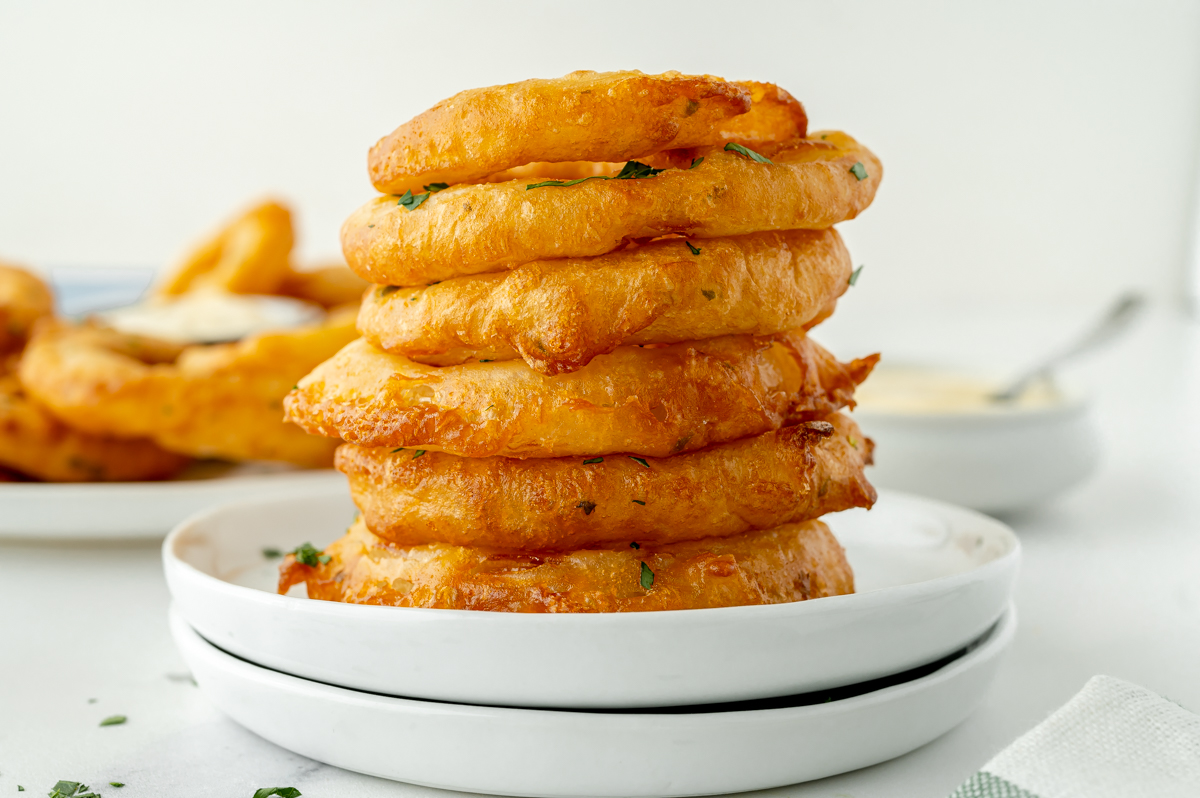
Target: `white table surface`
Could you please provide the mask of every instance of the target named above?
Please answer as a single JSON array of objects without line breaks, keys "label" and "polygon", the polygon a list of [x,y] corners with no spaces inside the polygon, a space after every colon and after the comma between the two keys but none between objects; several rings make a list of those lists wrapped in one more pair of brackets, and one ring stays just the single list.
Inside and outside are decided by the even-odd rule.
[{"label": "white table surface", "polygon": [[[969,720],[946,736],[902,758],[854,773],[760,794],[814,798],[944,797],[1003,746],[1070,698],[1093,674],[1106,673],[1143,685],[1197,712],[1200,702],[1200,326],[1161,309],[1119,347],[1084,370],[1094,383],[1108,452],[1098,476],[1047,508],[1009,520],[1021,535],[1026,555],[1016,597],[1020,620],[1019,635],[986,702]],[[15,794],[18,783],[33,795],[44,795],[58,779],[82,780],[111,796],[251,796],[258,786],[295,786],[306,796],[420,796],[447,793],[351,774],[286,752],[245,731],[212,708],[189,679],[167,633],[167,597],[156,544],[36,544],[0,542],[0,795]],[[893,355],[985,359],[1011,366],[1030,347],[1061,339],[1096,310],[1047,308],[1039,312],[970,308],[896,316],[849,304],[821,333],[845,357],[878,347]],[[98,721],[114,713],[129,716],[127,724],[101,728]],[[111,780],[127,784],[122,790],[105,786]]]}]

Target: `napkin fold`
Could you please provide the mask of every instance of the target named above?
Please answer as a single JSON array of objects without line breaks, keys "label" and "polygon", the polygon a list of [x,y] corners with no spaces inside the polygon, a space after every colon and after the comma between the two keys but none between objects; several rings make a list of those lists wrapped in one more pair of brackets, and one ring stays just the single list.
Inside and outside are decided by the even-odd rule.
[{"label": "napkin fold", "polygon": [[1137,685],[1107,676],[1094,676],[1075,697],[1039,725],[1016,740],[955,791],[950,798],[1197,798],[1200,794],[1200,716]]}]

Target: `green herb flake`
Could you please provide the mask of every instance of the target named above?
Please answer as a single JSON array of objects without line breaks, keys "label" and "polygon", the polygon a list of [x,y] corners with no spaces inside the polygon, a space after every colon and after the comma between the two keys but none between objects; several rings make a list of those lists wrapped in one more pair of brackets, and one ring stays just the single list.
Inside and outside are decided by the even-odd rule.
[{"label": "green herb flake", "polygon": [[379,297],[385,297],[398,290],[399,290],[399,286],[386,285],[388,286],[382,286],[379,290]]},{"label": "green herb flake", "polygon": [[597,175],[575,179],[567,181],[549,180],[527,185],[527,190],[536,188],[553,186],[564,187],[576,185],[589,180],[612,180],[643,179],[652,177],[664,171],[663,169],[656,169],[637,161],[628,161],[617,175],[613,176]]},{"label": "green herb flake", "polygon": [[449,188],[449,184],[442,182],[436,182],[424,186],[425,191],[428,192],[435,193]]},{"label": "green herb flake", "polygon": [[631,548],[637,550],[641,548],[639,544],[636,542],[632,542],[629,544]]},{"label": "green herb flake", "polygon": [[283,556],[283,552],[279,549],[271,547],[262,548],[262,554],[265,559],[277,559]]},{"label": "green herb flake", "polygon": [[731,142],[725,145],[724,150],[737,153],[753,161],[760,163],[773,165],[773,161],[766,157],[741,145]]},{"label": "green herb flake", "polygon": [[701,255],[702,249],[695,246],[689,242],[685,240],[685,243],[687,247],[694,256]]},{"label": "green herb flake", "polygon": [[860,274],[864,268],[865,264],[860,266],[854,270],[849,278],[848,282],[849,286],[855,286]]},{"label": "green herb flake", "polygon": [[701,292],[704,297],[709,300],[713,300],[716,296],[716,292],[710,290],[702,289]]},{"label": "green herb flake", "polygon": [[703,155],[692,160],[689,170],[694,169],[701,165],[705,159]]},{"label": "green herb flake", "polygon": [[599,463],[604,463],[604,457],[594,457],[596,458],[585,459],[582,464],[587,465]]},{"label": "green herb flake", "polygon": [[21,792],[25,791],[25,788],[23,786],[19,785],[17,785],[17,791],[21,791]]},{"label": "green herb flake", "polygon": [[[97,794],[93,793],[87,785],[78,782],[59,780],[48,794],[49,798],[101,798]],[[24,791],[24,788],[19,786],[17,791]]]},{"label": "green herb flake", "polygon": [[650,467],[646,459],[640,457],[634,456],[629,456],[629,460],[630,459],[638,463],[642,466],[646,468]]},{"label": "green herb flake", "polygon": [[253,798],[269,798],[272,796],[278,796],[281,798],[299,798],[302,794],[299,790],[293,787],[274,787],[270,788],[260,788],[254,793]]},{"label": "green herb flake", "polygon": [[320,550],[316,548],[310,543],[306,542],[289,553],[293,555],[297,561],[310,567],[316,567],[320,564],[328,563],[332,558],[327,555],[323,555]]},{"label": "green herb flake", "polygon": [[411,211],[415,210],[429,198],[430,194],[428,191],[414,196],[411,190],[407,190],[404,195],[401,195],[397,204],[406,208]]},{"label": "green herb flake", "polygon": [[419,449],[415,451],[412,459],[414,460],[421,457],[426,454],[426,450],[421,450]]},{"label": "green herb flake", "polygon": [[858,446],[858,441],[852,436],[847,436],[847,441],[853,448],[857,450]]},{"label": "green herb flake", "polygon": [[405,447],[399,447],[397,448],[392,450],[390,453],[394,454],[404,450]]},{"label": "green herb flake", "polygon": [[482,363],[488,363],[493,362],[493,359],[480,359],[479,362]]},{"label": "green herb flake", "polygon": [[867,172],[864,166],[861,162],[856,162],[849,170],[855,177],[859,181],[865,180],[868,176]]},{"label": "green herb flake", "polygon": [[291,390],[298,390],[299,388],[298,384],[294,384]]},{"label": "green herb flake", "polygon": [[102,720],[99,725],[101,727],[124,724],[127,720],[127,717],[123,715],[113,715]]},{"label": "green herb flake", "polygon": [[642,506],[645,506],[646,502],[642,500],[639,500],[635,499],[631,502]]},{"label": "green herb flake", "polygon": [[582,500],[575,506],[583,510],[585,515],[589,515],[593,512],[597,505],[593,502],[586,500]]},{"label": "green herb flake", "polygon": [[654,584],[655,576],[653,572],[647,564],[643,561],[641,562],[640,583],[643,589],[650,590]]},{"label": "green herb flake", "polygon": [[120,788],[124,788],[125,784],[121,782],[109,782],[109,785],[113,787]]}]

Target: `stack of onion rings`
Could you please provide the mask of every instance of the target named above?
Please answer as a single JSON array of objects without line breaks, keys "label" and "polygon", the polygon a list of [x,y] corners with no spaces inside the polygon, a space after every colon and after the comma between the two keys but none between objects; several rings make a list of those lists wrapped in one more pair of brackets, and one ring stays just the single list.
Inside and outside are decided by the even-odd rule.
[{"label": "stack of onion rings", "polygon": [[375,286],[360,308],[357,340],[303,379],[284,401],[287,418],[311,432],[345,439],[335,463],[348,477],[362,520],[321,559],[285,560],[279,589],[305,582],[311,597],[360,603],[532,612],[674,609],[799,600],[854,590],[845,556],[818,518],[826,513],[873,504],[875,492],[863,475],[874,446],[843,413],[878,356],[840,363],[805,334],[830,314],[851,282],[852,262],[832,225],[855,217],[873,201],[883,171],[876,156],[844,132],[808,133],[804,107],[779,86],[702,76],[578,72],[557,80],[537,80],[462,92],[396,129],[371,149],[368,169],[381,196],[354,212],[341,229],[348,267]]}]

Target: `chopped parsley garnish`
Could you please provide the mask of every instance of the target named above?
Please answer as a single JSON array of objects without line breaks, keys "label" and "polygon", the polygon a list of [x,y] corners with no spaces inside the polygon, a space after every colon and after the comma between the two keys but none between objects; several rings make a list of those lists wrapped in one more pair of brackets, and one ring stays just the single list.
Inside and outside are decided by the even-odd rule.
[{"label": "chopped parsley garnish", "polygon": [[265,559],[276,559],[283,556],[283,552],[279,549],[271,547],[262,548],[262,554]]},{"label": "chopped parsley garnish", "polygon": [[850,286],[854,286],[858,280],[859,276],[863,269],[865,264],[860,266],[854,270],[849,278],[848,283]]},{"label": "chopped parsley garnish", "polygon": [[704,156],[699,156],[701,157],[694,158],[691,163],[688,169],[694,169],[703,163],[705,159]]},{"label": "chopped parsley garnish", "polygon": [[696,247],[689,242],[685,240],[685,243],[687,247],[693,255],[697,256],[703,252],[701,248]]},{"label": "chopped parsley garnish", "polygon": [[253,798],[269,798],[272,796],[278,796],[281,798],[299,798],[302,794],[299,790],[293,787],[274,787],[270,788],[260,788],[254,793]]},{"label": "chopped parsley garnish", "polygon": [[716,296],[716,292],[711,290],[702,289],[701,292],[704,297],[709,300],[713,300]]},{"label": "chopped parsley garnish", "polygon": [[298,384],[294,384],[291,390],[298,390],[299,388]]},{"label": "chopped parsley garnish", "polygon": [[405,447],[400,447],[398,448],[394,449],[389,453],[397,453],[404,450]]},{"label": "chopped parsley garnish", "polygon": [[[71,781],[59,780],[48,794],[48,798],[101,798],[96,793],[92,792],[86,784]],[[17,791],[24,791],[24,788],[19,786]]]},{"label": "chopped parsley garnish", "polygon": [[425,191],[435,193],[449,188],[449,184],[442,182],[436,182],[424,186]]},{"label": "chopped parsley garnish", "polygon": [[644,590],[650,590],[654,583],[655,575],[648,565],[643,560],[641,564],[640,583]]},{"label": "chopped parsley garnish", "polygon": [[582,500],[575,506],[578,508],[583,509],[585,515],[590,515],[597,506],[595,503],[587,500]]},{"label": "chopped parsley garnish", "polygon": [[386,285],[380,288],[379,291],[379,295],[382,297],[387,296],[396,291],[399,290],[399,286]]},{"label": "chopped parsley garnish", "polygon": [[331,556],[322,554],[320,550],[316,548],[310,543],[306,542],[291,552],[297,561],[310,567],[317,567],[318,564],[326,564],[332,559]]},{"label": "chopped parsley garnish", "polygon": [[406,208],[411,211],[416,209],[431,196],[429,191],[420,194],[414,195],[411,190],[407,190],[404,195],[401,195],[397,204]]},{"label": "chopped parsley garnish", "polygon": [[585,459],[582,464],[586,465],[600,463],[604,461],[603,457],[594,457],[596,458]]},{"label": "chopped parsley garnish", "polygon": [[642,500],[633,499],[632,502],[640,505],[645,506],[646,502]]},{"label": "chopped parsley garnish", "polygon": [[426,454],[426,450],[421,450],[419,449],[415,451],[412,459],[414,460]]},{"label": "chopped parsley garnish", "polygon": [[852,436],[847,436],[847,441],[853,448],[858,449],[858,441]]},{"label": "chopped parsley garnish", "polygon": [[124,724],[127,720],[127,717],[123,715],[113,715],[102,720],[99,725],[101,727]]},{"label": "chopped parsley garnish", "polygon": [[563,187],[572,186],[592,179],[609,180],[643,179],[652,177],[665,170],[652,168],[646,164],[636,161],[628,161],[617,175],[613,176],[597,175],[580,178],[567,181],[549,180],[527,185],[527,190],[541,187],[556,186]]},{"label": "chopped parsley garnish", "polygon": [[117,788],[121,788],[125,786],[125,784],[121,782],[109,782],[109,785]]},{"label": "chopped parsley garnish", "polygon": [[493,362],[493,359],[480,359],[479,362],[482,363],[486,363]]},{"label": "chopped parsley garnish", "polygon": [[640,549],[640,545],[636,542],[631,542],[629,547],[636,550]]},{"label": "chopped parsley garnish", "polygon": [[644,467],[649,468],[648,462],[643,458],[635,456],[629,456],[629,460],[630,458]]},{"label": "chopped parsley garnish", "polygon": [[856,162],[849,170],[855,177],[858,181],[862,181],[868,177],[868,174],[864,166],[861,162]]},{"label": "chopped parsley garnish", "polygon": [[741,145],[731,142],[725,145],[724,150],[737,153],[755,162],[773,165],[773,161],[766,157]]}]

